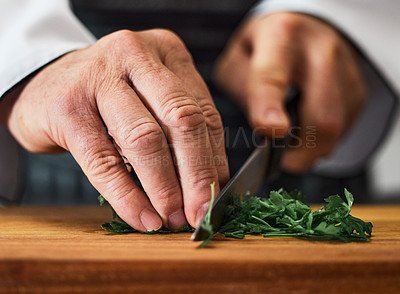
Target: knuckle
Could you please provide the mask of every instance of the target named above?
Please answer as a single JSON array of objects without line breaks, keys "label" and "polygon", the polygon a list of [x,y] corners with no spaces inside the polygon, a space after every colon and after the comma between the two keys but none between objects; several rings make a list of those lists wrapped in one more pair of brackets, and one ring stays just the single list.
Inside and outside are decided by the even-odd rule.
[{"label": "knuckle", "polygon": [[324,50],[325,54],[324,55],[327,60],[337,61],[337,59],[342,57],[343,49],[341,45],[341,44],[336,36],[332,36],[331,38],[326,38],[322,41],[323,43]]},{"label": "knuckle", "polygon": [[190,183],[191,186],[196,188],[200,188],[209,186],[211,182],[219,182],[215,180],[218,178],[217,173],[215,167],[211,166],[202,166],[202,168],[201,169],[197,169],[194,174],[190,177],[189,178],[191,182]]},{"label": "knuckle", "polygon": [[[275,15],[271,15],[274,19],[273,23],[272,21],[273,29],[278,35],[290,37],[296,34],[303,24],[301,19],[298,15],[291,13],[276,13]],[[270,16],[268,16],[264,18],[266,19]]]},{"label": "knuckle", "polygon": [[205,124],[205,120],[202,114],[200,109],[198,107],[191,105],[182,105],[177,107],[170,113],[173,117],[172,121],[175,122],[172,124],[182,128],[188,129],[197,127]]},{"label": "knuckle", "polygon": [[184,44],[183,42],[177,34],[170,30],[166,29],[153,29],[151,30],[150,30],[154,35],[162,41],[171,44],[178,46],[183,46],[184,48]]},{"label": "knuckle", "polygon": [[319,36],[318,42],[320,46],[321,50],[321,58],[323,58],[329,61],[337,62],[337,58],[342,58],[344,55],[344,51],[343,42],[341,41],[341,37],[332,29],[327,32],[323,35]]},{"label": "knuckle", "polygon": [[335,49],[331,48],[329,48],[325,50],[320,54],[316,54],[312,55],[311,60],[311,66],[315,68],[316,70],[320,70],[323,73],[329,72],[332,73],[336,71],[337,71],[338,65],[338,54]]},{"label": "knuckle", "polygon": [[193,65],[194,63],[192,55],[189,52],[185,47],[179,48],[181,47],[175,47],[173,48],[167,52],[164,58],[164,62],[172,67],[180,66],[182,67],[186,67],[189,65]]},{"label": "knuckle", "polygon": [[105,181],[106,183],[108,177],[113,174],[117,167],[121,165],[122,161],[121,157],[116,155],[112,150],[104,150],[106,149],[95,151],[94,152],[92,148],[88,148],[85,153],[84,160],[82,166],[83,170],[87,172],[90,176],[98,181]]},{"label": "knuckle", "polygon": [[185,93],[174,93],[166,97],[166,102],[164,103],[163,112],[165,113],[166,121],[171,127],[195,128],[205,123],[205,119],[202,112],[201,108],[197,105],[193,99],[188,99],[188,95]]},{"label": "knuckle", "polygon": [[107,55],[112,54],[115,60],[119,60],[124,56],[143,58],[142,57],[145,51],[145,45],[141,38],[139,33],[137,32],[124,29],[112,33],[99,40],[100,44],[103,44],[103,51],[105,51]]},{"label": "knuckle", "polygon": [[162,146],[163,140],[163,133],[161,129],[156,122],[144,122],[133,127],[126,128],[121,136],[123,143],[124,148],[129,149],[140,151],[143,150],[149,150],[149,147]]},{"label": "knuckle", "polygon": [[221,130],[222,132],[223,126],[221,116],[220,114],[214,106],[209,104],[207,104],[203,107],[202,111],[207,125],[212,131],[217,131]]},{"label": "knuckle", "polygon": [[338,60],[343,62],[344,56],[344,49],[340,41],[338,36],[334,33],[327,33],[327,34],[318,38],[319,54],[312,54],[310,58],[312,65],[317,68],[326,69],[333,69],[338,67]]},{"label": "knuckle", "polygon": [[117,38],[120,39],[130,38],[135,35],[135,32],[127,29],[121,29],[123,30],[119,30],[111,34],[112,35]]},{"label": "knuckle", "polygon": [[112,46],[113,44],[115,45],[116,44],[128,42],[136,39],[136,33],[133,31],[125,29],[124,29],[112,33],[108,35],[99,40],[102,40],[107,41],[108,44]]},{"label": "knuckle", "polygon": [[100,93],[104,93],[115,89],[115,85],[123,79],[122,72],[118,68],[117,64],[107,59],[103,56],[97,55],[92,58],[89,63],[84,70],[84,74],[85,78],[82,78],[82,83],[85,83],[85,87],[92,90],[94,92],[92,96],[101,97],[104,95],[99,95]]},{"label": "knuckle", "polygon": [[193,63],[193,59],[191,54],[190,54],[181,38],[175,33],[169,30],[165,29],[155,29],[151,30],[158,40],[160,47],[164,49],[163,51],[166,51],[164,59],[166,63],[171,64],[171,63],[178,64],[184,64]]}]

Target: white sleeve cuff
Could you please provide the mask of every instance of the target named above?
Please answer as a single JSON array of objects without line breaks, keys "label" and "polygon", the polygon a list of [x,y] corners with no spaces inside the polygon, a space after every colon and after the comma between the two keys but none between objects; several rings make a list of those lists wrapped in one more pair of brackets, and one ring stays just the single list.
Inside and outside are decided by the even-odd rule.
[{"label": "white sleeve cuff", "polygon": [[4,0],[0,0],[1,7],[0,16],[0,27],[4,28],[0,31],[0,65],[0,98],[7,91],[27,76],[48,63],[66,53],[93,44],[96,40],[94,36],[82,25],[70,9],[68,1],[64,0],[16,0],[12,1]]}]

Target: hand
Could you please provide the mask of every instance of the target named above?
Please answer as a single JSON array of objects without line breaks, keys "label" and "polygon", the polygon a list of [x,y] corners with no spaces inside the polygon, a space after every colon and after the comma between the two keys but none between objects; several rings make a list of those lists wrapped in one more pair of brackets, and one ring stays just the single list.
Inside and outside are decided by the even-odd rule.
[{"label": "hand", "polygon": [[300,90],[301,96],[299,108],[300,124],[300,146],[286,152],[282,161],[282,168],[295,173],[307,172],[317,159],[330,153],[338,141],[352,125],[361,109],[365,99],[365,89],[357,60],[357,54],[349,43],[337,32],[325,23],[310,16],[293,13],[277,13],[261,17],[254,17],[245,22],[232,39],[217,63],[215,77],[217,84],[235,99],[246,112],[251,126],[267,136],[282,136],[287,134],[290,124],[284,106],[284,99],[289,86],[294,85]]},{"label": "hand", "polygon": [[[193,65],[192,59],[181,40],[174,34],[165,30],[151,30],[142,32],[120,31],[106,36],[90,47],[67,54],[41,70],[21,88],[11,91],[5,99],[10,107],[6,119],[9,129],[17,140],[27,149],[34,152],[56,152],[64,149],[70,151],[96,189],[106,198],[120,216],[135,229],[143,231],[160,229],[162,225],[171,229],[178,229],[190,223],[194,227],[207,209],[211,194],[210,185],[214,180],[218,188],[228,180],[229,176],[224,146],[223,129],[220,117],[205,84]],[[133,167],[143,186],[146,194],[134,184],[121,157],[126,157]]]}]

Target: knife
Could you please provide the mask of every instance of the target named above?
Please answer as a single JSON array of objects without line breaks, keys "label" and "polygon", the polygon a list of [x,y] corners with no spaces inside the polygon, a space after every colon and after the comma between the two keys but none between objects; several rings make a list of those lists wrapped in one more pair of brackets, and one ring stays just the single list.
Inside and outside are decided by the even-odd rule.
[{"label": "knife", "polygon": [[[261,188],[265,181],[270,182],[277,178],[280,172],[280,162],[285,149],[291,141],[290,135],[284,138],[277,138],[273,139],[266,137],[261,138],[257,147],[235,175],[229,181],[218,194],[211,208],[210,223],[213,229],[213,232],[217,232],[220,227],[224,217],[226,206],[231,203],[233,195],[242,195],[246,193],[255,194]],[[288,92],[286,103],[287,110],[290,117],[292,126],[297,125],[297,106],[299,98],[299,92],[292,88]],[[203,225],[205,221],[204,217],[190,239],[194,241],[201,241],[208,238],[209,232],[203,229]]]}]

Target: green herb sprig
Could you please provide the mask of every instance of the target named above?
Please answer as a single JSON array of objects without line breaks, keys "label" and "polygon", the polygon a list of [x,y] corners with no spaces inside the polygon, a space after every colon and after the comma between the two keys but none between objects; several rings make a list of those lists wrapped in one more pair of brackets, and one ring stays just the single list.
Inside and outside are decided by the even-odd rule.
[{"label": "green herb sprig", "polygon": [[204,223],[202,224],[202,228],[206,231],[208,232],[208,237],[204,240],[203,241],[200,246],[203,247],[204,247],[209,243],[212,238],[214,234],[213,225],[212,227],[211,220],[211,214],[213,203],[215,199],[215,183],[214,181],[211,185],[210,183],[211,189],[211,198],[209,208],[204,217]]}]

